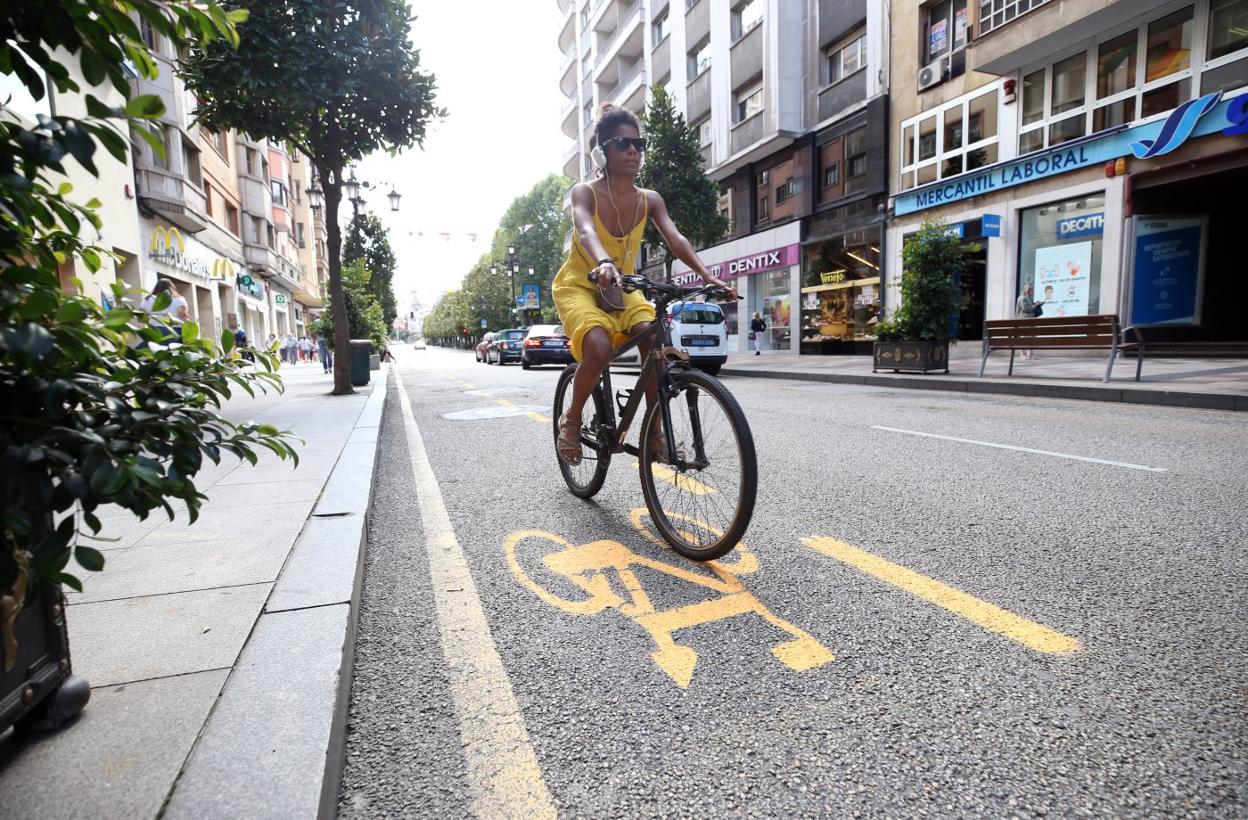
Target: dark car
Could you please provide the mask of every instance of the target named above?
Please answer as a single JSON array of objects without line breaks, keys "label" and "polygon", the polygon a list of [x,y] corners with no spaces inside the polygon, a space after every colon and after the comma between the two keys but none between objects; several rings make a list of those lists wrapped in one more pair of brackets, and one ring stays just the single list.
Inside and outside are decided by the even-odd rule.
[{"label": "dark car", "polygon": [[532,325],[524,340],[521,358],[522,367],[526,370],[533,366],[548,364],[567,364],[573,361],[569,337],[565,335],[562,325]]},{"label": "dark car", "polygon": [[495,333],[486,333],[478,344],[475,349],[475,357],[477,362],[487,362],[486,353],[489,346],[495,337]]},{"label": "dark car", "polygon": [[502,365],[510,361],[521,361],[523,341],[527,331],[524,327],[499,331],[488,345],[486,352],[486,362]]}]

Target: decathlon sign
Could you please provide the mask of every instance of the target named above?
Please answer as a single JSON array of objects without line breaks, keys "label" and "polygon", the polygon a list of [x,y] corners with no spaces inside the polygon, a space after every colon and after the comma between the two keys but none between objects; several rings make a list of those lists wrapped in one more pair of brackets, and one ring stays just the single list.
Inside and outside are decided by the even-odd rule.
[{"label": "decathlon sign", "polygon": [[894,198],[894,214],[898,216],[990,193],[1081,168],[1102,164],[1131,154],[1144,160],[1173,151],[1190,138],[1222,133],[1229,137],[1248,134],[1248,94],[1229,100],[1220,100],[1220,91],[1180,105],[1164,120],[1122,129],[1080,142],[1040,152],[899,194]]},{"label": "decathlon sign", "polygon": [[1103,233],[1104,219],[1104,212],[1091,214],[1058,220],[1056,227],[1056,237],[1059,241],[1091,236],[1098,236]]}]

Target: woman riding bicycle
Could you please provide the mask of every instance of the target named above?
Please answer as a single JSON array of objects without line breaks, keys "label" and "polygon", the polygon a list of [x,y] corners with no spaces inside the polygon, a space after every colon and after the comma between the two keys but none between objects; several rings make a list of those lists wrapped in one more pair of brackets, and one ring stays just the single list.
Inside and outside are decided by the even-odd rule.
[{"label": "woman riding bicycle", "polygon": [[[567,411],[558,419],[558,454],[567,464],[578,465],[583,457],[580,436],[582,408],[612,356],[615,346],[656,319],[655,309],[638,290],[623,294],[621,310],[599,308],[596,289],[618,287],[621,275],[634,274],[647,219],[652,219],[671,251],[707,283],[718,285],[736,297],[735,289],[712,275],[698,258],[693,246],[673,224],[660,194],[634,186],[647,142],[640,135],[640,122],[633,113],[604,102],[595,125],[593,160],[601,175],[594,182],[576,184],[570,192],[574,230],[570,255],[554,279],[552,289],[555,306],[571,343],[572,355],[579,362]],[[655,400],[654,380],[650,379],[644,387],[648,403]],[[650,351],[648,342],[637,346],[643,363]],[[651,435],[661,438],[662,430],[656,427]]]}]

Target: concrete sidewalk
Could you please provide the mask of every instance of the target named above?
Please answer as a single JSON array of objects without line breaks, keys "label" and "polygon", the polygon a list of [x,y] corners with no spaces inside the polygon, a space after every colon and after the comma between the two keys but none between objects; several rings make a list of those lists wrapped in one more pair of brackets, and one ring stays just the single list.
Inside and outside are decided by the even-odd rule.
[{"label": "concrete sidewalk", "polygon": [[761,355],[733,353],[721,371],[726,375],[807,380],[962,392],[987,393],[1248,411],[1248,360],[1224,358],[1144,358],[1141,381],[1134,381],[1136,362],[1133,357],[1115,361],[1111,382],[1102,383],[1108,355],[1085,356],[1040,352],[1038,360],[1023,362],[1016,357],[1013,376],[1008,376],[1009,352],[995,352],[989,357],[983,378],[978,378],[982,349],[976,341],[950,347],[950,373],[893,373],[890,369],[873,373],[870,356],[798,356],[786,351],[764,351]]},{"label": "concrete sidewalk", "polygon": [[0,737],[0,790],[3,816],[52,818],[171,817],[314,817],[326,792],[336,802],[360,570],[387,371],[373,372],[371,385],[348,397],[330,397],[332,381],[316,364],[283,367],[286,393],[234,398],[225,407],[230,419],[259,419],[300,436],[298,469],[265,451],[256,467],[234,459],[201,471],[196,484],[209,497],[195,525],[157,513],[142,522],[121,509],[107,517],[103,535],[121,540],[103,545],[107,563],[102,573],[84,575],[84,593],[69,595],[68,622],[74,670],[93,685],[91,702],[75,721],[50,735]]}]

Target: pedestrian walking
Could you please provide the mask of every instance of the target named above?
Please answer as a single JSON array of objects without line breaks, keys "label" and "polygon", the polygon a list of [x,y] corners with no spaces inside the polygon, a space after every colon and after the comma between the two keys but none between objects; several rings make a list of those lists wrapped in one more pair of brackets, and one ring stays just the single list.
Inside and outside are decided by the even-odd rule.
[{"label": "pedestrian walking", "polygon": [[[1042,306],[1046,303],[1042,300],[1038,302],[1033,301],[1033,286],[1029,283],[1024,286],[1023,291],[1016,301],[1016,318],[1023,319],[1031,319],[1042,315]],[[1022,360],[1032,360],[1036,358],[1032,349],[1023,349],[1022,354]]]},{"label": "pedestrian walking", "polygon": [[330,373],[333,367],[333,351],[329,348],[327,339],[324,337],[317,338],[317,345],[321,363],[323,367],[323,372],[327,374]]},{"label": "pedestrian walking", "polygon": [[766,322],[759,312],[755,311],[751,320],[748,338],[752,344],[754,349],[755,355],[761,355],[761,351],[767,328]]},{"label": "pedestrian walking", "polygon": [[312,346],[310,341],[305,334],[299,339],[298,346],[301,360],[305,363],[311,361],[311,352]]},{"label": "pedestrian walking", "polygon": [[286,358],[287,362],[293,365],[297,363],[297,341],[293,334],[287,333],[284,339],[283,346],[286,352]]},{"label": "pedestrian walking", "polygon": [[235,347],[239,352],[243,359],[250,362],[254,362],[254,355],[249,348],[249,343],[247,335],[244,328],[240,327],[235,330],[234,335]]},{"label": "pedestrian walking", "polygon": [[[188,302],[180,294],[172,280],[160,277],[151,292],[140,304],[140,310],[149,314],[149,323],[154,326],[163,328],[173,335],[180,335],[181,323],[190,319]],[[162,294],[169,294],[171,298],[170,303],[160,310],[154,310],[155,303]]]}]

